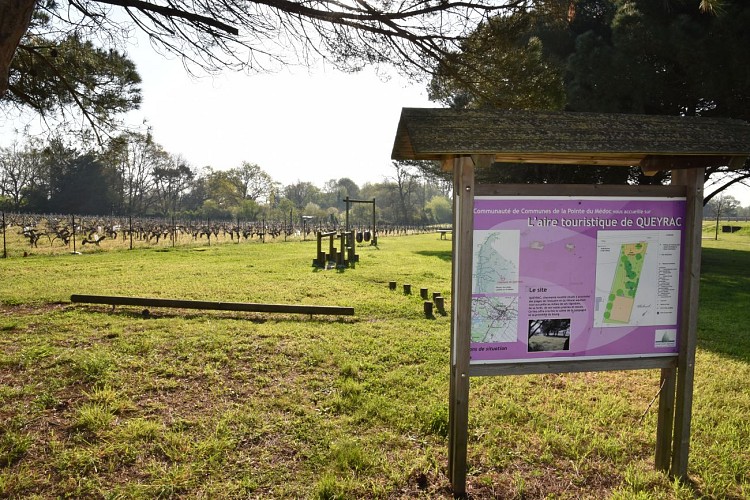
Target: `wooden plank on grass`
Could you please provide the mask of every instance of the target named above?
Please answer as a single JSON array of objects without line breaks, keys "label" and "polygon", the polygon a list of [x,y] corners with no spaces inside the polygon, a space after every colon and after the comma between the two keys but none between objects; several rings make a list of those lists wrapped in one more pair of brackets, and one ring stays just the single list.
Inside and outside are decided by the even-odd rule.
[{"label": "wooden plank on grass", "polygon": [[222,302],[133,297],[88,295],[74,294],[71,298],[71,302],[127,306],[176,308],[183,309],[217,310],[247,312],[327,315],[354,315],[354,307],[310,305],[299,305],[254,303]]}]

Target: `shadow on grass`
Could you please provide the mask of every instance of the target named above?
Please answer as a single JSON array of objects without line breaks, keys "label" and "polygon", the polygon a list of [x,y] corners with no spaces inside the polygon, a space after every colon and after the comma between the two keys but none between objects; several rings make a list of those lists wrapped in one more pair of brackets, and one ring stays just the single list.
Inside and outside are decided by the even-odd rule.
[{"label": "shadow on grass", "polygon": [[286,322],[348,323],[356,323],[360,320],[354,316],[342,316],[321,314],[293,313],[263,313],[216,311],[209,310],[200,312],[198,311],[162,308],[146,309],[130,306],[119,306],[113,310],[110,306],[87,305],[75,307],[80,310],[84,310],[92,314],[117,315],[123,317],[129,317],[135,320],[174,319],[197,320],[209,318],[250,322],[256,324],[263,324],[271,320],[277,323]]},{"label": "shadow on grass", "polygon": [[700,304],[698,326],[698,347],[729,356],[750,363],[750,251],[702,248]]},{"label": "shadow on grass", "polygon": [[344,273],[350,269],[355,269],[355,266],[339,266],[331,265],[324,268],[316,266],[311,267],[313,273],[327,272],[332,272],[334,271],[340,274]]},{"label": "shadow on grass", "polygon": [[452,261],[452,250],[434,251],[428,251],[424,250],[426,251],[421,251],[415,252],[419,255],[430,257],[436,257],[440,259],[448,262]]}]

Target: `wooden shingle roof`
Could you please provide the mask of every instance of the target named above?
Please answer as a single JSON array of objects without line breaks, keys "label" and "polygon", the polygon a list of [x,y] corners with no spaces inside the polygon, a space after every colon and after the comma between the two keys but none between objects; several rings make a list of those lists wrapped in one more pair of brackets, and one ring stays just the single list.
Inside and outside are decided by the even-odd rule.
[{"label": "wooden shingle roof", "polygon": [[512,111],[498,110],[457,110],[441,108],[403,108],[392,152],[393,160],[448,160],[462,156],[492,156],[496,162],[515,163],[544,163],[640,166],[650,170],[692,167],[713,164],[741,165],[750,153],[750,124],[740,120],[652,115]]}]

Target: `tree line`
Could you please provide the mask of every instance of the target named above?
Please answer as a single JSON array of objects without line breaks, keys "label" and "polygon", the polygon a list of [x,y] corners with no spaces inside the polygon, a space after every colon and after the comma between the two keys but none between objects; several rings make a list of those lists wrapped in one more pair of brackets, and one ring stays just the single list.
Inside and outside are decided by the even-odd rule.
[{"label": "tree line", "polygon": [[750,218],[750,204],[746,207],[741,206],[740,201],[730,195],[720,195],[713,198],[704,205],[703,214],[704,219],[716,219],[716,220],[737,218],[738,219],[746,219]]},{"label": "tree line", "polygon": [[[211,200],[219,211],[238,200],[255,201],[252,196],[234,194],[234,201],[213,195],[198,202],[207,188],[195,188],[195,182],[232,183],[217,173],[195,172],[182,159],[170,157],[152,172],[148,197],[137,181],[127,186],[128,176],[114,175],[119,158],[128,155],[125,144],[145,141],[132,137],[121,140],[121,116],[141,105],[140,79],[135,62],[123,51],[136,30],[145,33],[158,51],[179,55],[189,71],[215,73],[225,70],[268,72],[290,64],[310,64],[322,60],[348,72],[372,65],[393,68],[427,84],[431,100],[452,107],[703,116],[750,120],[750,29],[750,3],[745,0],[509,0],[371,2],[347,1],[328,3],[175,1],[166,6],[150,2],[89,0],[70,2],[24,0],[0,3],[0,109],[8,121],[27,111],[39,115],[52,131],[78,136],[79,144],[98,143],[89,156],[81,154],[73,164],[80,173],[90,168],[92,176],[111,176],[112,194],[101,190],[95,195],[125,211],[165,211],[209,209]],[[495,166],[477,173],[479,182],[652,184],[669,182],[668,170],[648,177],[638,169],[528,165],[511,168]],[[705,204],[729,187],[750,183],[750,160],[738,169],[719,164],[705,168]],[[67,187],[52,179],[46,187],[48,203],[69,204],[78,183]],[[401,218],[419,217],[407,205],[404,185],[395,178],[395,209]],[[403,167],[433,179],[443,175],[438,166],[427,163]],[[10,203],[17,203],[20,192],[10,180]],[[111,168],[98,171],[93,162],[103,163]],[[43,146],[56,155],[62,147]],[[283,197],[277,188],[271,203]],[[44,200],[28,195],[38,207]],[[119,192],[126,192],[125,200],[116,200]]]},{"label": "tree line", "polygon": [[[210,167],[195,169],[180,155],[167,152],[147,133],[128,132],[113,138],[102,148],[79,150],[57,137],[47,141],[32,140],[0,149],[0,208],[7,212],[54,213],[89,215],[175,216],[207,219],[286,220],[290,213],[320,219],[342,220],[346,213],[345,198],[376,200],[376,219],[383,224],[441,224],[451,221],[450,184],[407,163],[393,163],[393,176],[378,182],[359,186],[349,178],[331,179],[322,186],[303,181],[283,186],[257,164],[246,162],[227,170],[216,170]],[[372,222],[372,205],[351,204],[350,220],[362,224]]]},{"label": "tree line", "polygon": [[[430,83],[430,98],[452,108],[478,108],[693,116],[750,120],[750,29],[750,2],[742,0],[702,1],[680,0],[576,0],[572,1],[538,1],[505,15],[495,15],[478,24],[471,34],[461,41],[460,48],[439,62]],[[512,168],[496,166],[478,174],[480,182],[657,184],[670,181],[668,170],[647,177],[639,168],[599,167],[586,166],[577,168],[543,165],[519,165]],[[738,169],[717,163],[705,169],[705,204],[732,185],[747,185],[750,181],[750,159]]]}]

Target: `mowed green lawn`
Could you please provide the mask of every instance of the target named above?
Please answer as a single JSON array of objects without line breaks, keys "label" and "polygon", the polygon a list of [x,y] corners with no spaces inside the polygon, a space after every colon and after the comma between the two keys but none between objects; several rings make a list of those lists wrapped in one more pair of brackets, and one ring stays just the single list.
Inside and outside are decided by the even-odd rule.
[{"label": "mowed green lawn", "polygon": [[[0,260],[0,497],[21,498],[296,498],[451,498],[446,471],[450,315],[425,319],[419,289],[441,292],[450,303],[451,242],[430,234],[380,238],[379,248],[362,246],[356,269],[314,271],[315,242],[221,244],[22,257]],[[655,370],[471,379],[468,491],[473,498],[748,498],[750,492],[750,230],[705,243],[689,484],[678,484],[653,469],[659,372]],[[155,309],[144,319],[139,309],[69,304],[72,293],[126,295],[185,299],[354,306],[354,317],[234,313]],[[412,296],[402,294],[403,283],[412,284]],[[397,281],[398,290],[389,290],[388,281]]]}]

